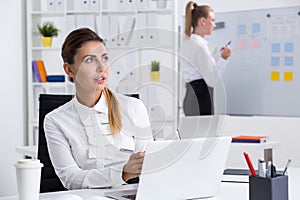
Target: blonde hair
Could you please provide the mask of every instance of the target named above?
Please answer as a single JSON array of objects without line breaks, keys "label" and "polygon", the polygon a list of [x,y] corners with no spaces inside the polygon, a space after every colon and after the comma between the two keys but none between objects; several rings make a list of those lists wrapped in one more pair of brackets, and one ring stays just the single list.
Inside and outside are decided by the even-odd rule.
[{"label": "blonde hair", "polygon": [[209,12],[213,12],[212,8],[206,5],[200,5],[202,6],[196,5],[198,4],[190,0],[186,6],[186,10],[185,27],[185,35],[189,37],[190,37],[192,31],[192,27],[193,29],[197,26],[198,20],[198,19],[202,17],[206,18],[209,16]]},{"label": "blonde hair", "polygon": [[112,93],[113,92],[106,87],[105,87],[103,91],[106,101],[108,108],[108,113],[109,123],[112,135],[114,136],[117,133],[119,133],[122,127],[122,122],[121,117],[118,100],[117,100],[116,96]]}]

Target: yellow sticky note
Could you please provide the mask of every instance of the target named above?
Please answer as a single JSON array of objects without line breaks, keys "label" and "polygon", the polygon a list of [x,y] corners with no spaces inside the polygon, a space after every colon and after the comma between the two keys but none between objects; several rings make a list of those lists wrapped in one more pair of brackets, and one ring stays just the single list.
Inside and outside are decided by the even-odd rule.
[{"label": "yellow sticky note", "polygon": [[289,71],[290,72],[284,72],[284,81],[292,81],[293,79],[293,72]]},{"label": "yellow sticky note", "polygon": [[271,81],[279,81],[280,79],[280,72],[278,71],[272,71],[271,76]]}]

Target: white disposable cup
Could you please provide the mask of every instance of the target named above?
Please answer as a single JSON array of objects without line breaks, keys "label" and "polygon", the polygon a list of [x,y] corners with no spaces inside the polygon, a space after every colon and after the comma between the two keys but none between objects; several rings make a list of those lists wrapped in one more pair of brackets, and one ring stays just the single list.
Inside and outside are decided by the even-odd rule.
[{"label": "white disposable cup", "polygon": [[38,200],[39,198],[40,183],[41,175],[41,169],[43,165],[39,160],[33,159],[20,159],[22,160],[18,160],[16,164],[15,163],[17,181],[18,193],[19,200]]}]

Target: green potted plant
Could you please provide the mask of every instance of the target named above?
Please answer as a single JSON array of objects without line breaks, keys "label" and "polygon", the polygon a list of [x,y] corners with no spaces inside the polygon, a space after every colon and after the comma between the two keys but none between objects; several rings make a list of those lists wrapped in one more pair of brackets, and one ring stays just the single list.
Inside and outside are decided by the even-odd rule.
[{"label": "green potted plant", "polygon": [[155,61],[151,61],[151,68],[150,77],[151,81],[159,81],[160,74],[159,69],[160,71],[160,63],[161,62],[157,61],[153,60]]},{"label": "green potted plant", "polygon": [[57,37],[58,35],[59,29],[55,26],[53,22],[52,22],[46,21],[48,22],[44,22],[42,25],[38,25],[38,31],[41,36],[42,34],[42,43],[44,47],[51,47],[52,43],[52,37]]}]

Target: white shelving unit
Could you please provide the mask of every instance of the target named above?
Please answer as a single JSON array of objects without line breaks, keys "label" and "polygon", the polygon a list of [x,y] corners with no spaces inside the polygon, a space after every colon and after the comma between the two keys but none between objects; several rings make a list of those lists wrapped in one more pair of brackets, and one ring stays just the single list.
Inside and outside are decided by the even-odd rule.
[{"label": "white shelving unit", "polygon": [[[63,63],[60,54],[61,46],[65,37],[71,30],[81,27],[88,27],[92,29],[105,39],[111,63],[111,71],[108,86],[115,91],[121,93],[139,93],[149,112],[156,139],[161,139],[167,137],[175,131],[177,119],[177,111],[178,103],[176,94],[177,88],[177,26],[177,0],[168,0],[166,8],[157,8],[156,1],[150,0],[119,0],[115,1],[107,0],[27,0],[27,53],[28,85],[28,145],[35,145],[37,140],[38,126],[38,96],[42,93],[74,93],[73,84],[67,81],[62,83],[40,83],[36,81],[31,64],[32,60],[40,59],[44,61],[48,76],[49,75],[65,74],[62,67]],[[60,29],[59,36],[53,39],[52,47],[42,47],[41,42],[41,36],[37,35],[37,25],[46,21],[51,21]],[[153,59],[161,62],[161,76],[159,82],[151,82],[149,76],[150,68],[150,64]]]}]

